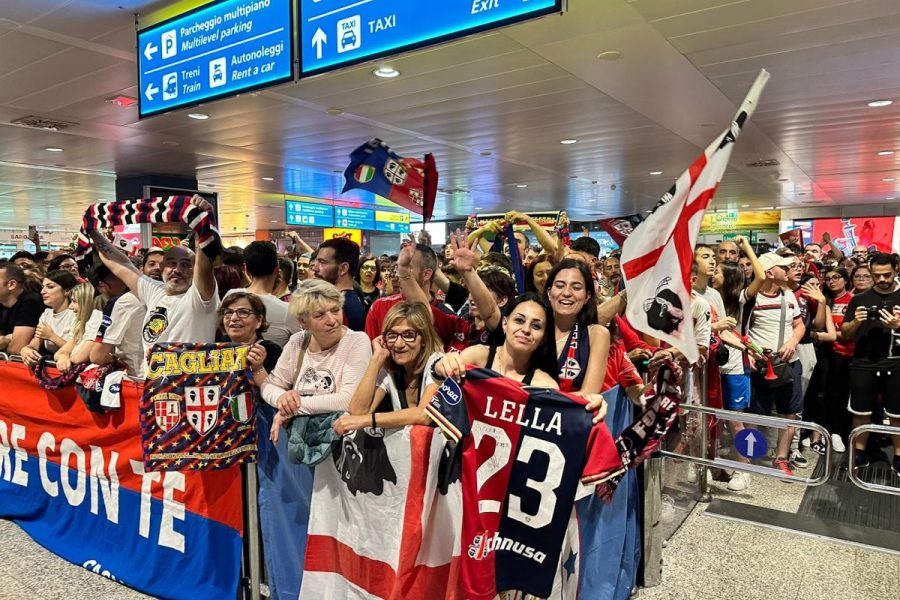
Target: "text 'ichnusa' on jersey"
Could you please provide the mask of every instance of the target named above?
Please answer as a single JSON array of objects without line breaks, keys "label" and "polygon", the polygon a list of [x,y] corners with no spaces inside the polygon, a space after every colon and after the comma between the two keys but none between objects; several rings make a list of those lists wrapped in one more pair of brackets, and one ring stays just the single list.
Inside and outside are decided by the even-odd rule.
[{"label": "text 'ichnusa' on jersey", "polygon": [[606,426],[592,424],[593,415],[584,409],[585,399],[553,390],[527,387],[487,369],[470,369],[462,387],[448,378],[425,410],[449,438],[463,444],[462,473],[463,518],[461,542],[462,554],[461,582],[471,600],[492,599],[501,591],[517,590],[543,598],[550,594],[564,536],[579,482],[595,485],[624,472],[623,462]]}]

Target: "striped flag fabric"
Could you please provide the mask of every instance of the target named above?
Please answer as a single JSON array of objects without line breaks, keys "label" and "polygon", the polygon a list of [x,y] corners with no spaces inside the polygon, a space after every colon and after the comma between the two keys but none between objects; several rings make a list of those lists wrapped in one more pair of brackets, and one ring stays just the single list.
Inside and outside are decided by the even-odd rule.
[{"label": "striped flag fabric", "polygon": [[654,210],[625,241],[621,258],[622,271],[628,298],[626,316],[636,329],[665,341],[675,347],[691,362],[695,362],[699,356],[694,335],[691,314],[691,265],[694,259],[693,248],[697,238],[703,214],[714,195],[726,168],[735,142],[742,128],[757,106],[759,97],[769,78],[769,73],[763,69],[758,75],[729,128],[716,138],[676,181],[656,206]]}]

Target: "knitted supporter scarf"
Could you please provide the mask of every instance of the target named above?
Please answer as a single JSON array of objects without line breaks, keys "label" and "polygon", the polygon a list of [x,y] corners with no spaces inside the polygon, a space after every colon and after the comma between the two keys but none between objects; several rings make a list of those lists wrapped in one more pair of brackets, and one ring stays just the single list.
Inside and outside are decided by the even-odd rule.
[{"label": "knitted supporter scarf", "polygon": [[52,391],[59,390],[66,386],[74,384],[77,378],[89,365],[89,363],[81,363],[73,364],[69,371],[62,373],[55,377],[51,376],[47,371],[48,367],[47,362],[51,358],[47,356],[43,356],[31,369],[40,387],[45,390]]},{"label": "knitted supporter scarf", "polygon": [[[636,468],[648,457],[655,452],[677,418],[680,394],[679,377],[672,368],[666,366],[659,369],[655,390],[650,385],[644,395],[648,406],[635,421],[618,436],[616,443],[624,466],[630,469]],[[604,501],[609,502],[615,490],[625,475],[620,474],[597,486],[597,493]]]},{"label": "knitted supporter scarf", "polygon": [[523,257],[519,256],[519,251],[516,240],[514,236],[514,229],[512,224],[508,223],[505,227],[505,234],[507,240],[517,288],[519,294],[525,293],[525,276],[522,261]]},{"label": "knitted supporter scarf", "polygon": [[92,249],[89,233],[95,230],[128,224],[182,222],[195,232],[198,246],[213,261],[220,252],[221,244],[219,234],[211,214],[191,204],[191,196],[169,196],[135,200],[126,200],[90,205],[84,215],[82,227],[77,240],[75,254],[76,259],[82,260]]}]

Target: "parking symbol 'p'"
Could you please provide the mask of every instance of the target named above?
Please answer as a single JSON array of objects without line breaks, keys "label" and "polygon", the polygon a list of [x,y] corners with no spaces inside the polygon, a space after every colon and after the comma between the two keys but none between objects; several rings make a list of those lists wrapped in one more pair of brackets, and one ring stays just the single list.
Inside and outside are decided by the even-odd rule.
[{"label": "parking symbol 'p'", "polygon": [[177,54],[177,34],[176,30],[169,30],[171,31],[164,32],[161,37],[162,51],[162,59],[171,58]]}]

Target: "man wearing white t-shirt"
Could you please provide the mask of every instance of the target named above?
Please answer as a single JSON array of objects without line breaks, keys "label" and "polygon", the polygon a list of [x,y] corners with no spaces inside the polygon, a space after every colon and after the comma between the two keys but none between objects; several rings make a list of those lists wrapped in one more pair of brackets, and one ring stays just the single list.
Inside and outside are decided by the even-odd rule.
[{"label": "man wearing white t-shirt", "polygon": [[[750,413],[769,414],[773,404],[779,417],[798,420],[803,410],[803,397],[801,389],[802,367],[795,349],[806,331],[795,296],[787,287],[793,257],[769,252],[759,257],[759,262],[765,271],[765,279],[757,294],[751,294],[748,288],[741,297],[752,304],[747,324],[747,332],[752,341],[769,353],[771,358],[779,358],[793,367],[793,382],[775,387],[765,380],[766,369],[758,370],[751,378],[753,393]],[[790,444],[795,431],[795,427],[788,427],[780,432],[774,467],[789,475],[793,475],[789,457]]]},{"label": "man wearing white t-shirt", "polygon": [[[214,342],[216,329],[219,300],[212,262],[204,250],[196,253],[183,246],[172,247],[166,251],[162,272],[162,282],[156,281],[141,273],[131,262],[126,255],[117,249],[98,232],[94,231],[90,234],[98,254],[103,262],[147,308],[141,331],[145,357],[154,344],[163,342],[204,343]],[[212,212],[212,206],[202,197],[195,195],[191,202],[202,210]]]},{"label": "man wearing white t-shirt", "polygon": [[253,241],[245,248],[243,254],[245,260],[244,269],[251,282],[247,288],[239,288],[230,290],[226,295],[238,292],[249,292],[258,296],[265,306],[266,310],[266,321],[270,324],[264,333],[264,338],[283,348],[291,336],[301,330],[299,322],[288,313],[288,303],[281,300],[272,294],[278,273],[279,268],[277,251],[271,242],[259,241]]},{"label": "man wearing white t-shirt", "polygon": [[101,322],[92,341],[95,342],[90,350],[90,362],[100,365],[107,365],[119,358],[127,365],[127,375],[137,378],[144,378],[144,356],[141,338],[141,325],[146,314],[146,307],[127,288],[123,282],[110,271],[103,263],[94,265],[88,275],[89,280],[104,296],[110,298],[104,308]]}]

